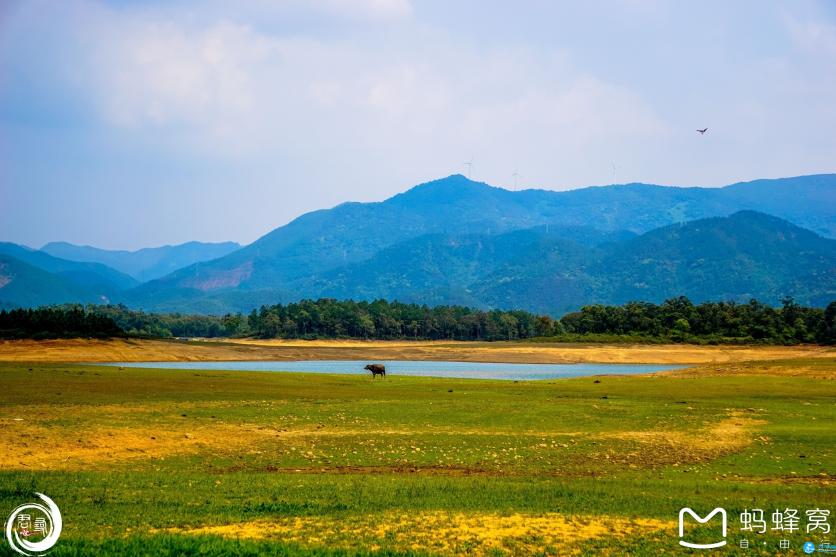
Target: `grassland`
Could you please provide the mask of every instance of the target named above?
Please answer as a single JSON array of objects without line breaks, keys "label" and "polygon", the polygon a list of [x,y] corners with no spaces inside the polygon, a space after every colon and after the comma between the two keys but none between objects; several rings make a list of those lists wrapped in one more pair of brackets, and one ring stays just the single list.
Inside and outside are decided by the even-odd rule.
[{"label": "grassland", "polygon": [[[703,355],[705,364],[675,373],[530,382],[391,377],[376,381],[360,376],[124,369],[52,362],[0,362],[0,510],[6,512],[38,490],[54,498],[64,513],[65,533],[52,555],[555,555],[580,554],[643,555],[680,554],[675,521],[681,506],[704,510],[725,506],[731,518],[730,544],[740,539],[736,517],[744,508],[835,508],[836,456],[833,449],[836,394],[836,360],[820,349],[748,349],[756,352]],[[772,532],[748,536],[759,545],[746,551],[730,547],[725,554],[775,555],[779,537]],[[221,345],[221,350],[310,351],[355,348],[311,345],[258,347]],[[418,350],[418,346],[370,346],[369,350]],[[791,534],[795,554],[808,536]],[[497,345],[495,354],[513,354],[514,345]],[[205,347],[174,343],[176,350]]]}]

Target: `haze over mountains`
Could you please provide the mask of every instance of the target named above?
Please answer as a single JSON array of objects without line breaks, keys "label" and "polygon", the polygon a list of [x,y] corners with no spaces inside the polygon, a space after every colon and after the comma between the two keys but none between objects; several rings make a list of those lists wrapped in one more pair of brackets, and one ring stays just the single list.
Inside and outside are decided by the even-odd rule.
[{"label": "haze over mountains", "polygon": [[[432,304],[458,303],[482,307],[518,308],[558,315],[589,303],[619,303],[631,300],[660,301],[670,296],[687,295],[696,301],[757,299],[776,305],[783,296],[793,296],[802,304],[825,305],[836,297],[836,199],[836,174],[746,182],[721,188],[681,188],[640,184],[594,187],[562,192],[540,190],[510,191],[475,182],[458,175],[420,185],[380,203],[344,203],[332,209],[309,212],[240,249],[234,244],[176,246],[128,253],[57,243],[45,245],[40,264],[32,253],[0,249],[0,304],[7,306],[103,299],[152,310],[218,313],[249,310],[259,305],[323,296],[362,299],[384,298]],[[83,269],[89,276],[67,267],[67,259],[105,266]],[[124,276],[141,284],[123,283],[105,292],[101,281],[109,275],[112,287]]]},{"label": "haze over mountains", "polygon": [[[89,293],[89,297],[108,297],[138,285],[139,281],[106,265],[99,263],[72,261],[51,256],[47,253],[7,242],[0,242],[0,254],[9,265],[15,261],[24,263],[38,270],[53,275],[58,280],[66,282],[68,287],[74,285],[83,289]],[[7,293],[0,289],[0,299],[5,299]],[[32,293],[37,295],[38,289],[32,289],[29,284]]]},{"label": "haze over mountains", "polygon": [[241,247],[237,242],[207,243],[194,241],[178,245],[170,245],[133,251],[99,249],[91,246],[79,246],[64,242],[52,242],[43,246],[40,250],[53,256],[74,261],[84,261],[104,264],[130,276],[140,282],[144,282],[158,278],[191,264],[221,257]]},{"label": "haze over mountains", "polygon": [[213,259],[240,247],[238,243],[231,242],[216,244],[193,242],[180,245],[144,249],[132,252],[124,251],[112,251],[60,242],[47,244],[40,251],[7,242],[0,242],[0,283],[0,306],[26,306],[59,303],[70,301],[89,303],[109,303],[120,298],[124,292],[146,281],[195,262]]}]

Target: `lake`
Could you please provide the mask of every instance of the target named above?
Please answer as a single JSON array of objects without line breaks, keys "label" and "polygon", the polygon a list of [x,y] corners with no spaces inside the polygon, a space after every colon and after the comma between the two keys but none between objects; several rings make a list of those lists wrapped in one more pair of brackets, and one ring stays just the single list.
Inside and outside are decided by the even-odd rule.
[{"label": "lake", "polygon": [[197,370],[292,372],[372,375],[363,367],[369,363],[381,363],[385,365],[388,375],[511,380],[537,380],[599,375],[626,374],[638,374],[683,368],[688,366],[641,364],[595,364],[589,363],[567,364],[536,364],[424,361],[398,361],[309,360],[305,361],[286,361],[144,362],[110,363],[101,365],[129,367]]}]

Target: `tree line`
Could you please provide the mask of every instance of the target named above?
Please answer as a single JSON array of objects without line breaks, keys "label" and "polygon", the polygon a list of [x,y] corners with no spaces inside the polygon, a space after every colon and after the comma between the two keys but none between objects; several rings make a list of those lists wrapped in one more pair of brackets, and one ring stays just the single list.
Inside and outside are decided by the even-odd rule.
[{"label": "tree line", "polygon": [[225,325],[233,316],[222,317],[203,315],[149,313],[130,309],[122,305],[83,305],[70,304],[30,309],[0,310],[0,338],[10,339],[23,338],[45,339],[50,338],[85,338],[131,337],[142,338],[203,337],[228,337],[239,333],[235,327],[230,328]]},{"label": "tree line", "polygon": [[[443,340],[511,340],[553,335],[558,322],[547,316],[538,316],[525,311],[483,311],[461,306],[443,306],[433,307],[380,300],[371,302],[339,301],[331,298],[260,307],[246,316],[240,313],[217,316],[170,313],[152,313],[130,309],[123,305],[72,305],[23,310],[0,311],[0,338],[56,338],[72,336],[125,336],[151,338],[192,337],[218,337],[301,338],[305,339],[332,338]],[[74,324],[81,321],[88,323],[84,328]]]},{"label": "tree line", "polygon": [[681,342],[721,343],[725,342],[786,344],[805,343],[836,344],[836,302],[832,302],[824,309],[800,306],[791,298],[784,298],[781,308],[775,308],[754,300],[744,304],[729,302],[708,302],[695,305],[686,296],[670,299],[659,305],[645,302],[631,302],[621,306],[589,305],[576,312],[565,315],[560,321],[564,332],[581,336],[600,335],[633,336]]},{"label": "tree line", "polygon": [[522,310],[508,311],[494,310],[486,311],[460,306],[430,306],[378,300],[372,302],[347,300],[321,299],[316,301],[306,300],[295,303],[264,306],[249,313],[246,325],[252,335],[264,338],[335,338],[445,340],[513,340],[554,334],[556,321],[547,316],[539,316]]},{"label": "tree line", "polygon": [[89,310],[81,306],[65,306],[61,307],[46,307],[34,309],[17,309],[0,311],[0,338],[9,339],[18,339],[27,338],[38,339],[61,338],[105,338],[125,336],[125,332],[113,319],[98,312]]},{"label": "tree line", "polygon": [[836,301],[825,309],[800,306],[790,298],[784,299],[781,307],[775,308],[751,299],[750,303],[714,302],[694,304],[684,296],[660,303],[632,302],[620,306],[590,305],[557,319],[524,311],[481,310],[462,306],[431,306],[378,300],[372,302],[328,299],[306,300],[294,303],[263,306],[246,316],[240,313],[218,316],[143,312],[120,305],[88,306],[72,305],[0,311],[0,338],[40,338],[125,336],[152,338],[189,337],[245,337],[301,339],[332,338],[442,340],[480,340],[484,341],[538,339],[556,341],[738,343],[794,344],[799,343],[836,344]]}]

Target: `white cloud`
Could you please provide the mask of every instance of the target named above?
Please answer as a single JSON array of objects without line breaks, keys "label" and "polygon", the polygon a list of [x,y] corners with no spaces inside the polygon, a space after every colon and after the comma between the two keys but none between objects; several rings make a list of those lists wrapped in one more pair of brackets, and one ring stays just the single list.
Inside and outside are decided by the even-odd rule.
[{"label": "white cloud", "polygon": [[[133,3],[90,0],[31,0],[10,11],[0,36],[0,96],[12,125],[8,144],[33,145],[25,154],[35,158],[52,146],[53,174],[11,155],[1,161],[22,177],[43,170],[43,198],[75,165],[84,169],[74,180],[117,196],[133,195],[151,211],[163,212],[173,205],[203,203],[203,214],[218,211],[247,229],[235,239],[248,240],[302,212],[351,199],[379,199],[423,180],[465,170],[462,163],[475,155],[473,177],[500,185],[513,183],[511,172],[520,171],[523,185],[555,188],[627,180],[682,184],[720,184],[757,177],[832,171],[833,129],[836,124],[836,31],[832,17],[781,3],[737,5],[726,10],[723,3],[694,6],[660,0],[622,0],[606,5],[555,2],[518,4],[425,0],[415,6],[404,0],[218,0]],[[174,221],[171,228],[185,240],[195,234]],[[216,221],[207,218],[205,237],[216,235]],[[239,203],[227,203],[231,185],[238,187]],[[695,127],[710,126],[707,137],[696,137]]]},{"label": "white cloud", "polygon": [[[394,164],[414,166],[416,159],[442,161],[476,153],[489,159],[511,146],[524,159],[545,158],[539,163],[528,161],[530,179],[545,183],[551,179],[546,167],[554,163],[555,153],[577,153],[625,136],[646,137],[665,135],[665,126],[651,108],[634,92],[573,68],[570,55],[561,51],[540,52],[517,47],[473,49],[449,36],[418,29],[380,49],[377,42],[270,34],[231,20],[220,20],[203,27],[159,16],[125,18],[121,12],[100,10],[94,26],[88,26],[91,98],[109,124],[127,133],[152,135],[171,148],[224,157],[259,157],[280,155],[287,159],[313,160],[317,153],[346,151],[353,164],[373,165],[382,157]],[[399,11],[386,2],[348,2],[360,10]]]},{"label": "white cloud", "polygon": [[172,24],[150,24],[138,30],[130,30],[125,34],[108,34],[107,48],[93,55],[99,58],[103,106],[108,118],[117,125],[132,127],[173,125],[214,126],[219,120],[240,118],[253,110],[254,69],[267,53],[269,45],[246,27],[229,24],[221,24],[203,32],[191,34]]}]

